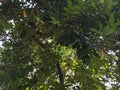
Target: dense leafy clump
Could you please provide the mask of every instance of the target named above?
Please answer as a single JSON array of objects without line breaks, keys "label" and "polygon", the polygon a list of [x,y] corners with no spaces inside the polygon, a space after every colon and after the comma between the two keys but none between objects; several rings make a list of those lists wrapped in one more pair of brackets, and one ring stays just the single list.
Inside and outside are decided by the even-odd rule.
[{"label": "dense leafy clump", "polygon": [[111,90],[118,90],[120,87],[120,59],[119,61],[120,54],[119,49],[120,43],[120,14],[119,7],[120,3],[119,0],[1,0],[0,8],[0,41],[4,42],[0,50],[0,87],[4,90],[105,90],[110,87],[106,86],[106,82],[107,83],[111,84]]}]

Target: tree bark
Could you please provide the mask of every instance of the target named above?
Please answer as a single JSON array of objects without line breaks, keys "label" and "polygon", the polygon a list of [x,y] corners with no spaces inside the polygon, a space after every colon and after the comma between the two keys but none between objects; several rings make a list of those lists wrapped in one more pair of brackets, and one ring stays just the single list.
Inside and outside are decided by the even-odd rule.
[{"label": "tree bark", "polygon": [[60,84],[64,84],[64,76],[62,68],[59,62],[57,62],[57,66],[59,78]]}]

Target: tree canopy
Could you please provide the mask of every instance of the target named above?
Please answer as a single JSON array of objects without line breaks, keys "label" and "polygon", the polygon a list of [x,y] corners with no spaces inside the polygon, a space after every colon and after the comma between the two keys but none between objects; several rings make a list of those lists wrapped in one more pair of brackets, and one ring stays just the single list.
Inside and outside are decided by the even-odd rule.
[{"label": "tree canopy", "polygon": [[[4,90],[105,90],[109,88],[111,90],[120,90],[120,28],[120,0],[0,0],[1,4],[0,5],[0,39],[3,43],[0,49],[0,87]],[[107,85],[105,84],[110,83]]]}]

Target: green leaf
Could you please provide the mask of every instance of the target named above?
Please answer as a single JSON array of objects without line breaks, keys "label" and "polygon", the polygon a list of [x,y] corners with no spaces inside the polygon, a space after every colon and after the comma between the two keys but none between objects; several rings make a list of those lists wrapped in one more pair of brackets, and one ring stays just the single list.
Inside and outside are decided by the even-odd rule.
[{"label": "green leaf", "polygon": [[112,28],[114,24],[114,15],[112,13],[109,18],[109,23]]},{"label": "green leaf", "polygon": [[89,29],[92,31],[100,35],[102,35],[102,32],[98,31],[100,30],[93,29]]},{"label": "green leaf", "polygon": [[103,4],[104,2],[104,0],[100,0],[100,3]]},{"label": "green leaf", "polygon": [[116,27],[120,26],[120,21],[118,21],[114,23],[114,27]]},{"label": "green leaf", "polygon": [[52,16],[51,19],[52,19],[52,23],[56,25],[59,25],[60,23],[56,18]]},{"label": "green leaf", "polygon": [[108,25],[104,27],[102,34],[103,36],[107,36],[115,33],[115,32],[114,28],[112,28]]}]

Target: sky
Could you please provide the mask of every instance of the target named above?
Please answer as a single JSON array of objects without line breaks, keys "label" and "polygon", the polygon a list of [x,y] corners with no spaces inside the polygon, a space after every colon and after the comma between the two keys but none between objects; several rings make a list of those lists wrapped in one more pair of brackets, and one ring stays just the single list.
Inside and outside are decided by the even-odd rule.
[{"label": "sky", "polygon": [[2,42],[0,40],[0,48],[2,46]]}]

